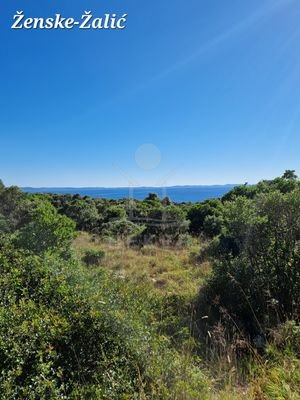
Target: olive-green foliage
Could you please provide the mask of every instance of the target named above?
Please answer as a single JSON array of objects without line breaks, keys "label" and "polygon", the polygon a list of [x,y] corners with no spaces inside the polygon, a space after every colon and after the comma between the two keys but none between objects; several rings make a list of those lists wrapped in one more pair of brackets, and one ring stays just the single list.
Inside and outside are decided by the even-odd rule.
[{"label": "olive-green foliage", "polygon": [[[29,256],[19,251],[1,251],[1,301],[0,336],[1,372],[0,389],[7,398],[26,398],[30,399],[63,398],[71,395],[77,386],[89,386],[101,383],[108,395],[110,385],[124,384],[124,393],[130,390],[130,386],[134,387],[136,378],[135,355],[131,354],[123,340],[118,321],[114,321],[104,307],[98,309],[92,306],[75,285],[71,286],[68,282],[68,275],[64,273],[64,268],[76,268],[72,265],[61,265],[54,259],[49,258],[43,261],[35,256]],[[114,396],[122,388],[118,387],[113,391]],[[114,381],[119,375],[119,383]],[[100,386],[100,393],[104,392]]]},{"label": "olive-green foliage", "polygon": [[258,187],[256,186],[238,185],[230,191],[223,196],[222,199],[224,201],[231,201],[240,196],[246,197],[250,199],[253,199],[257,193],[258,191]]},{"label": "olive-green foliage", "polygon": [[[264,356],[265,362],[260,364],[253,364],[251,370],[252,380],[250,388],[253,399],[272,400],[298,400],[300,397],[300,359],[288,348],[285,349],[281,347],[280,349],[272,344],[272,345],[267,346],[265,357]],[[290,332],[290,327],[284,327]],[[295,324],[292,322],[288,324],[289,325],[290,326]],[[280,330],[278,333],[281,334]],[[287,336],[287,341],[289,340]]]},{"label": "olive-green foliage", "polygon": [[257,195],[253,201],[242,196],[224,204],[224,231],[217,241],[213,246],[213,253],[216,260],[212,276],[206,288],[201,291],[201,299],[206,301],[214,319],[226,315],[229,319],[229,324],[253,335],[259,334],[266,335],[269,329],[288,319],[299,319],[300,311],[300,248],[299,244],[300,234],[300,188],[285,194],[278,191],[273,191]]},{"label": "olive-green foliage", "polygon": [[187,393],[190,399],[206,398],[208,386],[207,381],[191,357],[185,358],[172,349],[168,338],[159,334],[160,321],[156,319],[156,314],[160,308],[160,300],[142,287],[138,288],[110,278],[107,274],[99,270],[90,275],[73,260],[64,261],[52,255],[45,255],[41,258],[25,251],[15,249],[6,241],[1,241],[0,254],[0,396],[5,399],[88,399],[105,399],[109,400],[130,399],[180,399]]},{"label": "olive-green foliage", "polygon": [[277,190],[281,192],[282,193],[287,193],[291,192],[297,188],[299,188],[299,181],[292,179],[286,179],[282,177],[280,179],[280,177],[270,181],[265,180],[257,184],[258,193],[264,193],[273,191]]},{"label": "olive-green foliage", "polygon": [[101,231],[101,237],[110,237],[125,240],[129,240],[134,237],[142,233],[145,228],[142,224],[136,224],[125,218],[121,219],[115,220],[102,224]]},{"label": "olive-green foliage", "polygon": [[231,201],[238,197],[242,196],[247,198],[252,199],[259,193],[268,193],[274,191],[279,191],[282,193],[287,193],[292,191],[300,187],[300,182],[294,170],[286,170],[282,177],[279,177],[272,180],[264,180],[260,181],[257,185],[248,186],[247,184],[237,186],[233,189],[224,195],[222,199],[224,201]]},{"label": "olive-green foliage", "polygon": [[6,188],[2,187],[0,191],[0,232],[12,232],[14,231],[26,223],[28,219],[28,214],[30,210],[31,206],[29,201],[26,195],[18,188],[13,186]]},{"label": "olive-green foliage", "polygon": [[92,232],[98,228],[99,224],[100,217],[98,211],[94,202],[89,198],[84,199],[74,199],[67,203],[64,208],[64,214],[75,221],[77,229]]},{"label": "olive-green foliage", "polygon": [[189,223],[186,219],[186,216],[183,210],[178,206],[172,204],[164,206],[160,204],[159,205],[151,207],[148,212],[145,221],[145,228],[140,236],[141,241],[143,244],[156,243],[163,245],[174,245],[180,241],[181,235],[186,233],[188,230]]},{"label": "olive-green foliage", "polygon": [[32,209],[30,213],[30,220],[26,225],[22,226],[16,234],[16,245],[19,247],[30,250],[36,254],[41,254],[47,251],[54,253],[67,255],[72,240],[75,234],[75,223],[70,219],[63,215],[59,215],[54,207],[47,201],[43,201],[38,199],[32,202]]},{"label": "olive-green foliage", "polygon": [[154,205],[159,205],[161,203],[159,198],[156,193],[149,193],[147,197],[145,199],[146,202],[150,202]]},{"label": "olive-green foliage", "polygon": [[[169,198],[160,199],[156,194],[151,193],[142,201],[128,199],[118,200],[92,199],[88,197],[83,198],[78,195],[74,196],[66,195],[49,195],[52,203],[60,213],[69,217],[75,221],[77,229],[86,231],[98,234],[102,237],[107,238],[127,240],[133,244],[137,244],[142,245],[146,243],[153,243],[173,245],[180,243],[184,243],[188,241],[184,234],[188,233],[189,229],[189,222],[187,218],[185,206],[172,204]],[[211,231],[216,231],[216,223],[213,228],[207,228]]]},{"label": "olive-green foliage", "polygon": [[190,229],[191,233],[196,234],[205,233],[208,237],[212,237],[219,234],[222,228],[222,203],[218,200],[208,200],[202,203],[198,203],[191,206],[188,211],[187,217],[190,222]]},{"label": "olive-green foliage", "polygon": [[116,205],[112,205],[108,207],[107,207],[104,212],[103,218],[105,223],[111,222],[116,220],[120,220],[126,218],[126,212],[124,208],[120,206]]},{"label": "olive-green foliage", "polygon": [[[127,277],[118,278],[104,271],[106,257],[102,252],[91,250],[83,256],[83,266],[73,255],[70,246],[75,234],[75,228],[98,234],[97,239],[106,237],[130,240],[141,245],[151,243],[170,246],[188,240],[188,234],[205,236],[206,240],[204,246],[214,265],[212,274],[198,297],[195,333],[203,337],[203,326],[213,332],[213,326],[221,327],[226,342],[234,331],[240,337],[250,336],[253,340],[248,346],[267,339],[276,345],[273,355],[280,350],[289,371],[272,359],[272,346],[267,346],[266,356],[270,366],[267,373],[255,387],[248,385],[255,398],[266,399],[296,398],[300,388],[299,370],[300,261],[300,186],[294,171],[288,169],[281,178],[261,182],[254,186],[238,186],[220,200],[210,200],[196,204],[172,204],[169,199],[160,200],[155,194],[151,194],[143,201],[93,199],[76,195],[27,195],[15,187],[7,188],[0,184],[0,399],[106,399],[205,400],[209,398],[209,383],[199,368],[199,360],[192,353],[194,349],[189,333],[192,323],[184,315],[188,309],[194,316],[194,305],[178,294],[165,297],[147,286],[131,284]],[[219,348],[237,348],[234,342],[225,343],[221,341]]]},{"label": "olive-green foliage", "polygon": [[[61,213],[67,203],[85,210],[81,202],[91,200],[67,196],[53,200],[51,195],[27,195],[15,188],[2,188],[0,199],[0,206],[3,217],[7,223],[7,229],[1,229],[0,244],[0,399],[105,399],[109,400],[130,399],[180,399],[186,397],[197,400],[199,392],[204,400],[208,390],[208,381],[197,366],[198,360],[187,352],[183,356],[174,348],[161,319],[161,312],[165,308],[164,299],[145,287],[137,286],[111,276],[99,268],[99,263],[104,261],[103,251],[85,253],[84,260],[91,268],[84,268],[73,256],[70,245],[75,233],[75,216],[73,221]],[[111,233],[125,235],[144,228],[126,219],[125,206],[116,206],[108,202],[94,202],[101,211],[101,224],[110,224]]]},{"label": "olive-green foliage", "polygon": [[280,325],[276,330],[272,331],[273,338],[272,336],[273,341],[277,348],[278,348],[282,351],[284,351],[289,354],[291,353],[295,355],[300,359],[300,325],[292,320]]},{"label": "olive-green foliage", "polygon": [[87,250],[86,250],[84,255],[83,258],[84,263],[89,266],[97,266],[101,265],[102,262],[105,257],[105,253],[103,250],[99,250],[89,249]]},{"label": "olive-green foliage", "polygon": [[223,217],[220,215],[207,215],[204,220],[203,225],[203,231],[206,235],[207,237],[212,238],[218,235],[222,232],[223,224]]}]

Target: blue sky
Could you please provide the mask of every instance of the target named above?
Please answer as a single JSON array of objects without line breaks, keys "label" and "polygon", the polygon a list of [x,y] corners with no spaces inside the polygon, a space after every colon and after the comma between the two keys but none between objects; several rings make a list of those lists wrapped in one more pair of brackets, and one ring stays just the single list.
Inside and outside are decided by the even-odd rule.
[{"label": "blue sky", "polygon": [[[130,0],[1,0],[0,15],[0,39],[1,47],[0,70],[0,175],[5,183],[26,186],[103,186],[200,184],[213,184],[251,182],[280,175],[286,168],[296,169],[300,174],[300,3],[296,0],[167,0],[162,1]],[[96,17],[108,12],[128,13],[127,28],[122,31],[73,31],[11,30],[12,17],[17,10],[23,10],[26,16],[49,17],[56,13],[79,18],[85,10],[92,10]],[[154,169],[143,169],[138,149],[145,144],[152,144],[147,148],[154,151]],[[160,163],[156,162],[159,151]]]}]

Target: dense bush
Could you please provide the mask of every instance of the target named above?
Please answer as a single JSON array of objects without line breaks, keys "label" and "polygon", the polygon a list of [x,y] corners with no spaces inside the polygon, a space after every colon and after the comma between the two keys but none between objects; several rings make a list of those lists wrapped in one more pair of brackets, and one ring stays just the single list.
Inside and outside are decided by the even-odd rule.
[{"label": "dense bush", "polygon": [[253,185],[249,186],[248,184],[242,185],[237,186],[223,196],[222,201],[231,201],[238,197],[242,196],[253,200],[255,196],[260,193],[268,193],[274,191],[278,191],[282,193],[288,193],[300,187],[300,183],[296,174],[294,170],[286,170],[282,177],[279,177],[272,180],[264,180],[260,181],[257,185]]},{"label": "dense bush", "polygon": [[101,236],[108,238],[114,238],[129,241],[136,236],[140,234],[144,231],[145,227],[140,224],[136,224],[130,221],[125,218],[122,219],[112,220],[103,224],[101,228]]},{"label": "dense bush", "polygon": [[2,398],[48,399],[79,398],[107,399],[112,400],[140,398],[172,399],[181,393],[190,393],[189,398],[196,399],[200,392],[204,397],[207,389],[206,380],[189,357],[188,365],[176,351],[171,348],[169,340],[158,333],[159,323],[155,318],[158,300],[142,288],[137,288],[111,279],[102,272],[89,277],[74,260],[64,261],[54,256],[44,256],[43,259],[21,250],[17,250],[7,243],[1,245],[0,254],[0,391]]},{"label": "dense bush", "polygon": [[63,215],[59,215],[54,207],[47,201],[42,201],[38,199],[32,202],[32,208],[29,217],[29,222],[20,228],[16,233],[16,238],[15,242],[18,247],[30,250],[36,254],[41,254],[47,251],[58,254],[67,256],[69,252],[71,242],[75,235],[75,223],[70,219]]},{"label": "dense bush", "polygon": [[28,220],[28,213],[30,212],[31,206],[30,202],[28,198],[19,188],[15,187],[11,187],[5,188],[0,186],[0,232],[13,232],[17,229],[24,225]]},{"label": "dense bush", "polygon": [[[30,399],[61,398],[69,397],[78,386],[87,386],[88,390],[94,390],[92,386],[100,383],[98,389],[99,393],[108,395],[110,385],[114,385],[114,375],[119,375],[119,382],[125,385],[122,389],[125,393],[135,387],[137,358],[127,350],[128,346],[123,342],[121,331],[108,312],[93,307],[77,288],[69,284],[62,268],[72,268],[76,266],[56,265],[57,261],[49,258],[43,262],[36,257],[27,255],[19,251],[1,251],[1,305],[0,333],[1,373],[0,388],[5,398],[26,398]],[[114,399],[120,387],[112,391]],[[110,383],[109,373],[113,374]],[[5,281],[5,291],[3,286]]]},{"label": "dense bush", "polygon": [[295,322],[291,320],[281,325],[272,331],[271,330],[271,335],[272,341],[276,346],[278,348],[282,351],[288,352],[293,354],[300,358],[300,325]]},{"label": "dense bush", "polygon": [[105,252],[101,250],[97,250],[89,249],[91,250],[86,250],[84,255],[83,258],[84,263],[89,266],[97,266],[101,265],[102,262],[105,257]]},{"label": "dense bush", "polygon": [[185,234],[188,230],[189,223],[186,219],[185,213],[180,207],[173,205],[165,206],[159,205],[159,206],[151,208],[148,213],[145,223],[145,228],[142,232],[139,239],[142,244],[147,244],[156,243],[162,245],[176,245],[180,240],[183,234]]},{"label": "dense bush", "polygon": [[201,302],[205,301],[209,308],[212,321],[227,316],[229,324],[254,336],[258,334],[267,335],[269,329],[289,319],[299,320],[300,312],[300,270],[300,188],[286,194],[276,191],[257,195],[253,201],[242,196],[224,204],[224,230],[218,241],[214,243],[213,253],[216,260],[212,275],[206,288],[201,291]]},{"label": "dense bush", "polygon": [[92,232],[98,229],[100,218],[97,208],[95,204],[92,199],[74,199],[66,203],[63,209],[65,215],[74,220],[76,223],[77,230],[78,229]]},{"label": "dense bush", "polygon": [[193,205],[189,208],[187,216],[190,222],[190,232],[198,235],[203,233],[209,237],[212,237],[219,234],[222,228],[222,203],[217,200],[207,200],[207,201]]},{"label": "dense bush", "polygon": [[223,225],[223,217],[219,215],[207,215],[204,220],[203,225],[203,231],[206,235],[207,237],[212,238],[219,235],[222,231]]}]

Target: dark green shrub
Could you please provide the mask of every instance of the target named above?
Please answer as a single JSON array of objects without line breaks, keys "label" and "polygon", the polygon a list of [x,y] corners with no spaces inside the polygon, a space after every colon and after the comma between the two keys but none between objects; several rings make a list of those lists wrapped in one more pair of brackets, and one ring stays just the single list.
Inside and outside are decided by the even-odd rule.
[{"label": "dark green shrub", "polygon": [[59,215],[56,209],[46,200],[37,200],[32,203],[32,209],[30,213],[29,222],[20,228],[21,229],[17,232],[16,241],[17,246],[31,251],[36,254],[41,254],[47,251],[65,256],[69,254],[72,240],[75,236],[75,223],[70,219],[63,215]]},{"label": "dark green shrub", "polygon": [[114,221],[119,220],[125,219],[126,217],[126,212],[124,208],[116,205],[111,205],[105,209],[103,218],[105,223]]},{"label": "dark green shrub", "polygon": [[29,214],[31,210],[31,203],[27,197],[18,187],[13,186],[8,188],[0,187],[0,232],[12,232],[21,227],[29,221]]},{"label": "dark green shrub", "polygon": [[102,250],[96,250],[90,249],[92,250],[86,250],[84,255],[83,258],[84,263],[89,266],[97,266],[101,265],[102,262],[105,257],[105,252]]},{"label": "dark green shrub", "polygon": [[142,225],[138,225],[124,218],[121,219],[113,220],[102,225],[101,236],[104,237],[119,239],[124,240],[129,240],[138,235],[146,228]]},{"label": "dark green shrub", "polygon": [[286,194],[275,191],[259,195],[253,200],[238,196],[235,201],[225,203],[224,210],[224,230],[217,243],[214,241],[214,253],[215,263],[212,275],[207,285],[201,292],[199,309],[206,306],[210,319],[206,322],[213,323],[221,319],[227,326],[244,331],[252,336],[268,334],[269,329],[287,320],[292,319],[299,321],[300,309],[300,277],[299,273],[300,261],[300,189]]},{"label": "dark green shrub", "polygon": [[204,220],[203,225],[203,231],[204,233],[207,237],[212,238],[220,234],[222,230],[223,224],[223,219],[221,216],[213,215],[207,215]]},{"label": "dark green shrub", "polygon": [[189,221],[186,220],[186,216],[184,212],[180,207],[174,205],[164,206],[160,205],[150,209],[147,216],[144,221],[145,227],[137,239],[142,245],[147,244],[171,245],[175,245],[179,242],[182,235],[188,233]]},{"label": "dark green shrub", "polygon": [[[214,219],[216,219],[215,226],[218,222],[221,226],[222,203],[218,200],[207,200],[207,201],[193,205],[189,208],[187,216],[190,222],[189,230],[193,234],[208,233],[208,237],[212,235],[215,229],[218,234],[221,229],[221,227],[218,229],[212,227],[212,223]],[[213,220],[211,220],[207,217],[213,217]],[[205,220],[207,221],[205,226]]]},{"label": "dark green shrub", "polygon": [[80,230],[91,232],[95,231],[99,227],[100,219],[99,213],[93,200],[89,198],[84,199],[76,199],[66,203],[63,210],[64,214],[75,221],[77,229]]}]

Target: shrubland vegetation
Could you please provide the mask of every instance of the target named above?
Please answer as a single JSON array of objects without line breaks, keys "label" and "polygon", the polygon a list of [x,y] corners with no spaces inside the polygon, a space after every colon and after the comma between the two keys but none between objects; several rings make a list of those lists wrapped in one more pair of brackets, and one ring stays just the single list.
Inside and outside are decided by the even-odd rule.
[{"label": "shrubland vegetation", "polygon": [[26,194],[16,187],[0,185],[0,399],[146,399],[202,400],[251,399],[300,399],[300,183],[293,171],[286,171],[282,177],[250,186],[246,184],[235,188],[222,198],[196,203],[174,204],[168,197],[162,200],[152,193],[143,202],[131,199],[110,200],[68,195],[42,194]]}]

